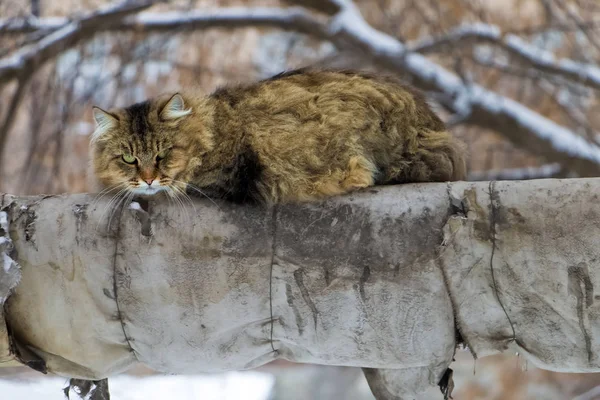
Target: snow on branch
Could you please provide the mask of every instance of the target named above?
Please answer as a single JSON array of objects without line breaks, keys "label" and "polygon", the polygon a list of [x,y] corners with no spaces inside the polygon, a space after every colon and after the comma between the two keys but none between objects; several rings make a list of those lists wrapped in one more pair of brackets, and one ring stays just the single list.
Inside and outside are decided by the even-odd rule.
[{"label": "snow on branch", "polygon": [[[460,43],[461,46],[486,43],[500,47],[514,57],[539,71],[564,77],[595,88],[600,89],[600,68],[592,64],[581,63],[570,59],[556,59],[552,53],[529,44],[515,34],[503,35],[499,27],[489,24],[477,23],[461,26],[440,37],[429,38],[409,46],[410,51],[426,54],[443,50],[451,45]],[[233,27],[238,23],[246,27],[250,21],[257,25],[265,24],[272,27],[278,21],[283,25],[290,22],[292,25],[305,20],[306,13],[300,9],[283,10],[274,8],[235,8],[192,11],[184,14],[180,12],[172,12],[156,14],[149,13],[131,17],[121,21],[110,28],[114,30],[131,30],[158,31],[179,28],[188,29],[204,29],[213,26],[221,26],[226,23]],[[37,31],[50,31],[63,28],[69,23],[69,19],[61,17],[48,17],[43,19],[29,18],[21,18],[0,20],[0,34],[19,34]]]},{"label": "snow on branch", "polygon": [[69,18],[63,17],[46,17],[42,18],[28,17],[23,18],[16,18],[0,19],[0,33],[4,35],[13,34],[21,34],[34,32],[42,30],[45,31],[49,31],[59,29],[70,22]]},{"label": "snow on branch", "polygon": [[[183,12],[169,12],[157,14],[147,14],[125,17],[152,5],[155,1],[126,2],[121,6],[116,6],[104,11],[95,12],[83,19],[70,22],[66,19],[54,18],[48,21],[40,20],[36,22],[29,20],[0,22],[0,30],[14,32],[18,28],[26,30],[36,27],[41,30],[53,31],[38,42],[22,49],[13,55],[0,60],[0,84],[11,80],[23,74],[30,74],[45,61],[83,40],[103,31],[143,31],[196,30],[214,27],[225,27],[268,26],[282,29],[306,32],[326,38],[325,26],[304,10],[298,7],[285,9],[260,7],[254,8],[232,8]],[[323,28],[323,32],[314,28]]]},{"label": "snow on branch", "polygon": [[416,52],[423,54],[446,50],[445,49],[450,45],[460,44],[464,46],[466,43],[473,44],[497,41],[501,38],[501,31],[497,26],[481,23],[463,25],[451,30],[443,36],[435,37],[429,37],[409,45],[410,50]]},{"label": "snow on branch", "polygon": [[38,67],[61,52],[92,36],[100,29],[110,29],[113,24],[126,16],[140,11],[154,4],[157,0],[145,0],[133,1],[127,0],[115,5],[92,12],[83,18],[71,21],[38,41],[21,49],[11,56],[0,60],[0,85],[15,78],[23,79],[27,76],[33,74]]},{"label": "snow on branch", "polygon": [[410,50],[418,53],[425,54],[443,50],[450,45],[460,44],[461,46],[483,44],[491,44],[504,50],[512,57],[540,72],[560,76],[600,90],[600,68],[596,65],[577,62],[569,59],[558,59],[550,52],[527,43],[519,37],[513,34],[503,35],[497,26],[479,23],[461,26],[438,38],[429,38],[410,46]]},{"label": "snow on branch", "polygon": [[313,16],[301,8],[295,7],[285,9],[266,7],[232,7],[210,10],[197,10],[184,13],[178,12],[172,12],[157,14],[141,14],[123,21],[115,28],[123,30],[162,31],[175,29],[184,30],[206,29],[216,27],[221,28],[225,27],[230,28],[254,26],[261,26],[276,27],[282,29],[307,31],[315,28]]},{"label": "snow on branch", "polygon": [[[297,29],[298,25],[309,24],[313,29],[314,17],[304,9],[299,7],[282,8],[272,7],[230,7],[224,8],[194,10],[182,12],[145,13],[131,16],[115,22],[110,26],[97,26],[98,31],[108,30],[113,31],[142,31],[147,32],[166,31],[175,29],[184,30],[207,29],[213,27],[234,27],[261,26],[278,27],[282,29]],[[66,18],[53,18],[32,20],[28,18],[5,20],[0,19],[0,34],[8,34],[26,33],[38,30],[45,30],[49,31],[64,27],[70,21]]]}]

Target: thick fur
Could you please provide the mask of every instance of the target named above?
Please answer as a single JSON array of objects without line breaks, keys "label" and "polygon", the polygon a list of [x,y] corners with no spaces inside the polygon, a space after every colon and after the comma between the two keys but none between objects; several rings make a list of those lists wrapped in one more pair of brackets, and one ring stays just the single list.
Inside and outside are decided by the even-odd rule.
[{"label": "thick fur", "polygon": [[[320,199],[375,185],[414,182],[452,181],[465,179],[465,153],[463,145],[448,133],[442,122],[429,107],[421,93],[391,78],[351,71],[330,71],[303,69],[280,74],[272,78],[248,85],[221,88],[206,97],[197,97],[192,93],[180,93],[190,113],[169,121],[160,118],[169,98],[160,98],[111,111],[117,123],[95,134],[92,144],[93,168],[98,179],[107,187],[126,182],[139,188],[141,172],[152,170],[162,186],[196,187],[213,196],[227,198],[234,201],[256,201],[267,203],[307,201]],[[130,153],[139,159],[136,165],[125,164],[121,157],[124,152]],[[167,149],[171,150],[163,160],[157,160],[156,154]]]}]

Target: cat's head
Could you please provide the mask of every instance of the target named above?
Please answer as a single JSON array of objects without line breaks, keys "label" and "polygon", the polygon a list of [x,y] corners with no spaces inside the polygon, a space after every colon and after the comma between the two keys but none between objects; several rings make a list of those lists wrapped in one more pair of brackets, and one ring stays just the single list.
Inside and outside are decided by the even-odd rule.
[{"label": "cat's head", "polygon": [[107,111],[94,107],[93,112],[96,125],[91,142],[91,153],[94,175],[105,188],[123,189],[140,194],[152,195],[164,190],[173,190],[184,189],[186,176],[193,167],[197,154],[202,150],[197,148],[198,144],[185,132],[190,130],[190,119],[194,110],[186,104],[183,96],[178,93],[168,98],[156,99],[134,104],[128,107]]}]

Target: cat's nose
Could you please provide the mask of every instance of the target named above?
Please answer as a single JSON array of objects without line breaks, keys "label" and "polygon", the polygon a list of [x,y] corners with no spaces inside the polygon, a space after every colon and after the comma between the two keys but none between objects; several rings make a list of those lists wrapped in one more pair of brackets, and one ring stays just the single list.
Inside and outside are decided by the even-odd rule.
[{"label": "cat's nose", "polygon": [[153,178],[151,179],[144,179],[145,182],[150,186],[151,186],[154,180]]}]

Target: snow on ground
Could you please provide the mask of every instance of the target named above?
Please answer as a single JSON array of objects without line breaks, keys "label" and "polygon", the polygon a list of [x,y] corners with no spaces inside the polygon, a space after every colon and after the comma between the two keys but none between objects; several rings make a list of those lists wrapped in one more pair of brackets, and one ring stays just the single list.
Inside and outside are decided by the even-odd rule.
[{"label": "snow on ground", "polygon": [[[272,374],[253,372],[231,372],[223,374],[190,376],[160,376],[138,377],[123,375],[117,376],[109,379],[109,386],[112,400],[199,400],[267,400],[275,382]],[[64,400],[63,388],[68,385],[68,379],[53,377],[33,380],[0,380],[0,398],[8,400]]]}]

